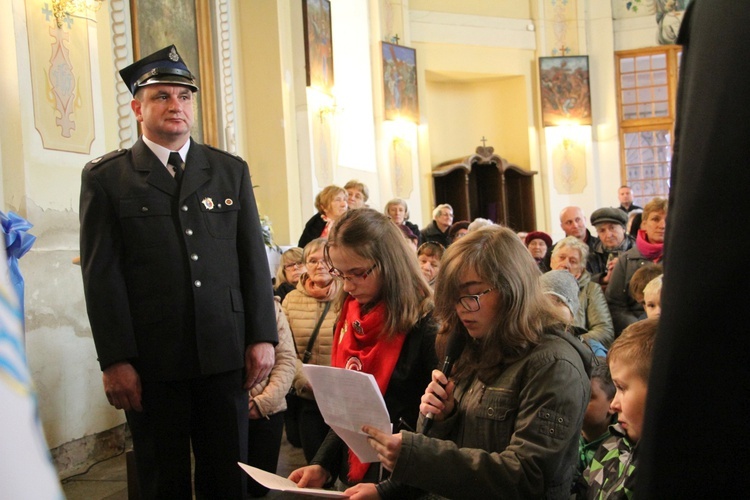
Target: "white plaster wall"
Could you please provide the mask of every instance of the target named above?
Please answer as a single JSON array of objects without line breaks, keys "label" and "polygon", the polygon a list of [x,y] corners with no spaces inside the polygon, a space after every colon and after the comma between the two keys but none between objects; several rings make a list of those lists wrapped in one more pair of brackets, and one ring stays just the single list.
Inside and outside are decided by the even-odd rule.
[{"label": "white plaster wall", "polygon": [[38,391],[40,413],[49,446],[53,448],[72,440],[116,426],[124,421],[124,415],[108,405],[101,387],[101,377],[84,306],[80,268],[70,262],[78,253],[78,203],[81,169],[88,160],[116,147],[117,140],[116,113],[114,108],[113,79],[108,23],[108,8],[103,8],[88,24],[94,106],[95,138],[90,155],[45,150],[33,123],[33,110],[30,92],[30,71],[24,0],[15,0],[0,5],[2,47],[0,63],[4,69],[2,76],[3,98],[0,102],[3,175],[5,179],[3,210],[14,210],[35,225],[30,232],[38,237],[34,248],[19,262],[26,284],[25,307],[27,356],[33,379]]}]

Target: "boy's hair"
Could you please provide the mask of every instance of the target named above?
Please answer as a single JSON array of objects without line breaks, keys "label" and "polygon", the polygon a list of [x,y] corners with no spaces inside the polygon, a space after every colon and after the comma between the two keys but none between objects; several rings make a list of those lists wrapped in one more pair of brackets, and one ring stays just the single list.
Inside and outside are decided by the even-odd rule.
[{"label": "boy's hair", "polygon": [[644,300],[646,295],[653,294],[660,295],[662,287],[662,279],[663,275],[659,275],[648,283],[643,290]]},{"label": "boy's hair", "polygon": [[612,380],[608,365],[607,364],[605,358],[597,357],[599,364],[592,367],[591,375],[590,377],[592,381],[597,380],[601,388],[606,394],[608,399],[613,399],[616,391],[616,389]]},{"label": "boy's hair", "polygon": [[636,322],[627,327],[612,345],[607,355],[607,362],[609,366],[615,360],[631,366],[644,382],[648,382],[651,365],[654,342],[659,324],[658,318],[654,318]]},{"label": "boy's hair", "polygon": [[651,263],[647,263],[637,269],[631,278],[629,285],[629,292],[631,297],[639,303],[643,302],[643,291],[647,284],[652,280],[663,273],[663,267],[661,264]]}]

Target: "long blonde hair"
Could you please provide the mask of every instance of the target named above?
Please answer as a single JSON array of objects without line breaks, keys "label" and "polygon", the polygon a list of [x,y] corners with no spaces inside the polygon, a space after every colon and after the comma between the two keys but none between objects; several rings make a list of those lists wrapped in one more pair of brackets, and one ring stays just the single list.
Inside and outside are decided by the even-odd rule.
[{"label": "long blonde hair", "polygon": [[462,277],[471,269],[488,285],[495,287],[500,295],[499,307],[495,316],[494,327],[482,339],[468,342],[452,373],[459,379],[477,376],[487,384],[498,375],[504,365],[520,358],[540,342],[544,327],[559,322],[542,291],[539,281],[540,273],[537,265],[513,230],[495,225],[485,227],[470,233],[450,245],[444,255],[435,286],[435,317],[441,324],[435,349],[440,360],[444,355],[448,338],[451,334],[468,335],[458,316],[456,308],[460,296],[465,293],[460,289]]},{"label": "long blonde hair", "polygon": [[[363,208],[347,212],[337,220],[329,234],[328,247],[342,247],[357,254],[361,258],[374,261],[381,276],[381,289],[377,300],[381,300],[386,304],[384,334],[407,333],[433,306],[431,289],[422,274],[414,251],[407,244],[399,229],[390,220],[387,216],[373,209]],[[341,302],[347,296],[343,292]]]}]

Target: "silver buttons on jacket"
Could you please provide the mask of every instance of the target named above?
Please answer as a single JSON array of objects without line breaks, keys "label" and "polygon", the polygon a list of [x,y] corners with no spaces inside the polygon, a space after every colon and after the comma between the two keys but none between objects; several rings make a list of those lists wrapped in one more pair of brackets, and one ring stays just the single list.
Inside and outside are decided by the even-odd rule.
[{"label": "silver buttons on jacket", "polygon": [[194,286],[198,288],[202,286],[202,284],[200,280],[195,280],[194,282]]}]

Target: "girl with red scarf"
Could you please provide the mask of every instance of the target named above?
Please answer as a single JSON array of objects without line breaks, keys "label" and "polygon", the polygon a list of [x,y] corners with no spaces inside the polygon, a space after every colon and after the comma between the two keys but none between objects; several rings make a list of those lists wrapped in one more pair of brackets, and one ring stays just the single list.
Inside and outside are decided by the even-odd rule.
[{"label": "girl with red scarf", "polygon": [[[341,312],[335,327],[331,366],[358,370],[373,374],[383,396],[395,429],[405,426],[414,428],[418,419],[420,399],[431,378],[431,372],[437,365],[434,347],[437,327],[431,316],[432,304],[431,290],[420,271],[414,252],[410,250],[397,227],[384,215],[372,209],[363,208],[345,213],[331,229],[326,250],[326,260],[334,276],[342,282]],[[384,473],[379,464],[361,463],[332,430],[326,438],[309,466],[295,470],[289,477],[301,487],[321,487],[332,484],[338,478],[344,487],[356,486],[347,493],[355,497],[400,498],[396,486],[382,479]]]},{"label": "girl with red scarf", "polygon": [[665,230],[668,207],[666,198],[654,198],[644,208],[642,223],[636,238],[636,245],[622,255],[613,269],[609,284],[605,292],[605,296],[609,306],[615,330],[615,336],[619,336],[622,330],[631,324],[646,317],[643,305],[637,302],[628,293],[629,283],[635,271],[648,262],[661,263],[664,251],[664,244]]}]

